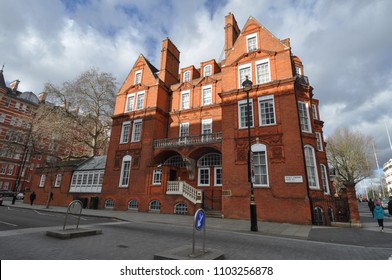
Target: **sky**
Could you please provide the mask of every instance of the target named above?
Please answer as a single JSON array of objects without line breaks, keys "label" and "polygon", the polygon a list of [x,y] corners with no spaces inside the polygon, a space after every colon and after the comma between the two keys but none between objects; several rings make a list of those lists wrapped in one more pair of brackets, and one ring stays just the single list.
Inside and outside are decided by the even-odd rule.
[{"label": "sky", "polygon": [[21,81],[19,91],[31,91],[38,95],[43,89],[45,83],[50,82],[59,85],[66,81],[74,79],[82,73],[92,68],[113,74],[121,85],[141,53],[159,69],[162,40],[169,37],[181,52],[180,69],[192,65],[198,68],[201,62],[213,59],[218,61],[222,59],[224,44],[224,17],[230,12],[234,14],[241,30],[249,17],[253,17],[279,39],[290,38],[293,54],[301,58],[304,65],[304,72],[314,89],[314,98],[320,99],[320,114],[324,124],[324,138],[328,138],[337,128],[346,127],[374,138],[375,148],[380,169],[392,156],[392,148],[388,139],[387,128],[392,135],[392,34],[391,0],[231,0],[113,0],[0,0],[0,66],[4,64],[4,74],[7,83],[17,79]]}]

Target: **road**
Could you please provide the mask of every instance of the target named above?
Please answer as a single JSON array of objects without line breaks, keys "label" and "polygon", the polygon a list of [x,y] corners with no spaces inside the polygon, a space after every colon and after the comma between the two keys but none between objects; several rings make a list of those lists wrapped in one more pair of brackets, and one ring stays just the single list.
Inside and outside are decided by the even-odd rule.
[{"label": "road", "polygon": [[[46,230],[58,228],[62,226],[64,214],[42,212],[31,209],[16,209],[8,207],[0,207],[0,219],[7,223],[20,223],[24,225],[16,228],[9,225],[2,225],[3,229],[0,233],[0,259],[5,260],[81,260],[85,259],[94,260],[152,260],[154,255],[169,249],[192,244],[192,227],[181,225],[171,224],[162,219],[158,222],[144,221],[122,221],[89,217],[84,217],[83,224],[87,227],[101,228],[103,233],[98,235],[67,240],[61,240],[46,236]],[[206,240],[206,247],[222,251],[226,259],[237,260],[375,260],[388,260],[392,255],[392,246],[384,247],[371,247],[364,245],[339,244],[339,242],[326,242],[294,239],[262,235],[250,232],[236,232],[219,229],[208,229]],[[343,229],[337,229],[337,235],[348,232]],[[315,232],[326,230],[334,230],[330,228],[317,228]],[[201,246],[201,235],[198,235],[197,244]],[[8,220],[4,220],[4,214],[8,214]],[[353,230],[353,237],[357,231]]]}]

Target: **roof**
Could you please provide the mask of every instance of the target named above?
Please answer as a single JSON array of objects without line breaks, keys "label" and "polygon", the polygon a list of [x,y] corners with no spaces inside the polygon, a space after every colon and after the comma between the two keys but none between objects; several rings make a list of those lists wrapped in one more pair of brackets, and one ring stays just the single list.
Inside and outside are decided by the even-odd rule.
[{"label": "roof", "polygon": [[79,171],[86,170],[95,170],[104,169],[106,164],[106,156],[95,156],[86,160],[78,166],[75,170]]}]

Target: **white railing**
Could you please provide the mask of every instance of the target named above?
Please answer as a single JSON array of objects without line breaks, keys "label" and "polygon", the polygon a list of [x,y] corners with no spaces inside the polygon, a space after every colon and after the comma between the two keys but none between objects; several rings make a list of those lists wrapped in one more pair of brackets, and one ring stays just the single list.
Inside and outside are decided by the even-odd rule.
[{"label": "white railing", "polygon": [[154,148],[168,148],[186,146],[199,145],[215,143],[221,143],[222,141],[222,135],[221,131],[216,133],[206,134],[176,138],[167,138],[154,140]]},{"label": "white railing", "polygon": [[202,203],[202,191],[195,188],[183,181],[168,181],[167,184],[167,190],[166,194],[173,195],[181,195],[190,201],[195,204],[200,203]]}]

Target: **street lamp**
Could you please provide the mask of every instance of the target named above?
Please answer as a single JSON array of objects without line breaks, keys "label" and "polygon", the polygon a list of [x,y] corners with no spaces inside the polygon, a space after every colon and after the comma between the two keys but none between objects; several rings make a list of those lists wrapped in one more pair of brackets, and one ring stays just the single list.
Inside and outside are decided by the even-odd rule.
[{"label": "street lamp", "polygon": [[248,76],[246,76],[246,80],[242,83],[243,88],[246,93],[247,97],[247,117],[248,139],[248,158],[247,162],[248,166],[248,181],[250,184],[250,211],[251,227],[251,231],[253,231],[257,232],[258,230],[256,205],[254,197],[254,193],[253,180],[254,176],[253,171],[253,167],[251,163],[251,161],[253,162],[251,147],[250,118],[250,111],[249,92],[252,88],[253,83],[248,78]]}]

